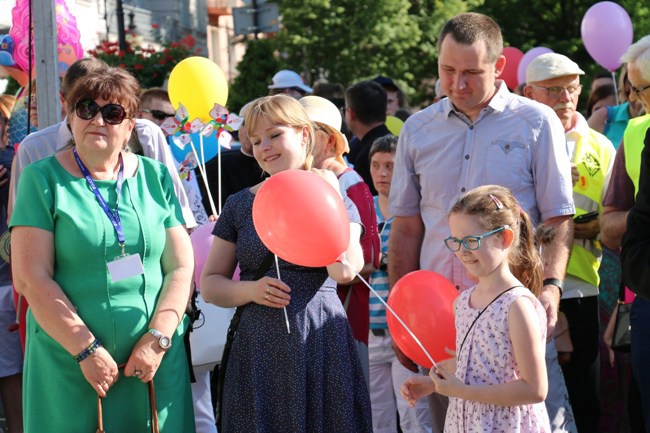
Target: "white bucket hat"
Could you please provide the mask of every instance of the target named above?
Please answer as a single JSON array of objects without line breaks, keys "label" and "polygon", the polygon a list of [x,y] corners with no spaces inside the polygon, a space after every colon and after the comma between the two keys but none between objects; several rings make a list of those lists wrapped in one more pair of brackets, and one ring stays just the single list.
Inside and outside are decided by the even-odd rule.
[{"label": "white bucket hat", "polygon": [[341,114],[338,108],[330,101],[324,98],[317,96],[305,96],[298,101],[304,108],[312,121],[327,129],[331,133],[335,135],[337,140],[336,145],[336,159],[340,162],[345,163],[342,155],[350,151],[347,139],[340,131],[342,120]]},{"label": "white bucket hat", "polygon": [[299,74],[293,71],[289,70],[281,70],[274,75],[272,79],[272,84],[267,87],[270,89],[282,89],[296,87],[301,89],[307,93],[312,93],[313,89],[305,84]]},{"label": "white bucket hat", "polygon": [[566,56],[556,53],[545,53],[533,59],[526,68],[526,83],[532,83],[569,75],[585,75],[584,71],[580,69],[578,65]]}]

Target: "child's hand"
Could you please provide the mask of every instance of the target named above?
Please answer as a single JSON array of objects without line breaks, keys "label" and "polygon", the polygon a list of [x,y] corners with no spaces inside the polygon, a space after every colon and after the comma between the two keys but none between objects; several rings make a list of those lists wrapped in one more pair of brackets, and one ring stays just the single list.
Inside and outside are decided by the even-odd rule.
[{"label": "child's hand", "polygon": [[413,376],[404,382],[401,387],[401,394],[411,407],[415,406],[417,400],[422,397],[429,395],[434,392],[435,388],[433,383],[429,377],[425,376]]},{"label": "child's hand", "polygon": [[431,369],[429,375],[435,387],[435,392],[447,396],[458,396],[459,389],[465,386],[463,382],[456,378],[455,375],[449,372],[438,363],[437,366]]},{"label": "child's hand", "polygon": [[445,352],[453,357],[440,361],[437,362],[437,365],[443,368],[447,371],[453,374],[455,374],[456,368],[456,356],[455,358],[456,353],[455,351],[447,348],[445,348]]}]

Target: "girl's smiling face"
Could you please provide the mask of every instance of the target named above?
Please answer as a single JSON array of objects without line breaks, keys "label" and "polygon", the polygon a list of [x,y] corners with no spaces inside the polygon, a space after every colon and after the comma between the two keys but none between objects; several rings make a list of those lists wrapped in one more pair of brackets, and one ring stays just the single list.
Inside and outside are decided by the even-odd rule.
[{"label": "girl's smiling face", "polygon": [[285,170],[292,169],[300,169],[304,167],[306,156],[306,150],[305,141],[307,138],[307,131],[303,128],[295,128],[290,126],[273,124],[266,119],[260,118],[256,123],[255,128],[250,137],[253,147],[253,154],[262,169],[272,175]]},{"label": "girl's smiling face", "polygon": [[[503,230],[480,239],[480,246],[474,250],[470,250],[461,244],[460,249],[455,252],[456,257],[462,262],[468,273],[478,278],[489,276],[498,268],[505,263],[507,267],[507,263],[509,248],[504,247]],[[452,213],[449,218],[449,223],[451,236],[459,240],[469,236],[480,236],[495,229],[494,227],[486,229],[481,222],[479,216],[460,213]],[[507,228],[504,230],[511,230]]]}]

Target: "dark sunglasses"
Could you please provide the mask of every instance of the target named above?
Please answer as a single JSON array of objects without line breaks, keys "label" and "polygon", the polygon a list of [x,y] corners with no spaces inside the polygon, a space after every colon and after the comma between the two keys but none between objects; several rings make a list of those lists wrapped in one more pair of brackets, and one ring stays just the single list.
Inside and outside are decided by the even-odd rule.
[{"label": "dark sunglasses", "polygon": [[127,116],[125,109],[120,104],[107,104],[103,106],[99,106],[96,102],[90,99],[85,99],[77,102],[75,109],[76,115],[83,120],[91,120],[96,116],[98,112],[101,112],[103,120],[108,124],[115,125],[121,124],[122,122]]},{"label": "dark sunglasses", "polygon": [[152,110],[143,108],[142,107],[140,111],[147,113],[150,113],[155,119],[160,120],[164,120],[169,117],[173,117],[176,115],[173,113],[168,113],[158,110]]}]

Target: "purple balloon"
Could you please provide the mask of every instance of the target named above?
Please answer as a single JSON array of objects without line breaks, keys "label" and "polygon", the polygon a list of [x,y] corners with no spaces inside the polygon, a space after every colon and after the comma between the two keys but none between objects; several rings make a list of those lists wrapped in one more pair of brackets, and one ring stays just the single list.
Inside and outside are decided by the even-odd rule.
[{"label": "purple balloon", "polygon": [[620,57],[627,51],[633,40],[633,29],[631,20],[624,8],[617,4],[609,1],[604,1],[595,4],[587,10],[581,24],[581,33],[584,45],[591,56],[595,61],[606,69],[613,72],[621,66]]},{"label": "purple balloon", "polygon": [[527,68],[531,61],[540,55],[554,52],[550,49],[545,47],[535,47],[526,52],[519,63],[518,70],[518,81],[520,84],[526,82],[526,72]]}]

